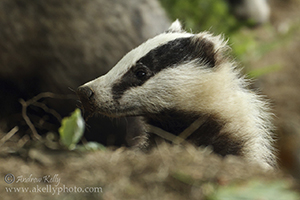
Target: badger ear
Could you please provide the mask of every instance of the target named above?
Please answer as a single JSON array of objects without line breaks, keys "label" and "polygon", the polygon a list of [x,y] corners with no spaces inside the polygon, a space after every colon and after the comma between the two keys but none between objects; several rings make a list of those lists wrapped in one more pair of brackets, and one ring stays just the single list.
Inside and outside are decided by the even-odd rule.
[{"label": "badger ear", "polygon": [[174,21],[166,32],[168,33],[183,32],[182,26],[179,20],[178,19]]}]

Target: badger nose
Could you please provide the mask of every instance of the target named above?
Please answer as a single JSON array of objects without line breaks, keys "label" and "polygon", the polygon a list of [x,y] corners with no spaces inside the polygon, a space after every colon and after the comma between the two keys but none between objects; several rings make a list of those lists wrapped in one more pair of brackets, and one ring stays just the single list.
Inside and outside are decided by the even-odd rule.
[{"label": "badger nose", "polygon": [[92,99],[94,95],[94,93],[90,87],[86,86],[80,86],[77,90],[77,94],[84,107],[90,104],[90,102]]}]

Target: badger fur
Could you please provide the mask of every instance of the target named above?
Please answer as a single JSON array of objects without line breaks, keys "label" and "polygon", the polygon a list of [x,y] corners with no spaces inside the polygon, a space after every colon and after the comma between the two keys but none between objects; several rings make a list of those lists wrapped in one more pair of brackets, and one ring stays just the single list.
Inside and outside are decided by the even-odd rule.
[{"label": "badger fur", "polygon": [[[85,109],[93,113],[100,113],[111,117],[134,116],[142,116],[145,123],[152,127],[156,127],[177,136],[191,125],[197,119],[204,119],[203,123],[186,139],[197,146],[211,146],[215,152],[223,156],[230,154],[241,156],[252,162],[258,163],[267,168],[273,167],[275,163],[274,149],[273,148],[271,115],[268,105],[262,97],[248,89],[249,83],[240,73],[233,62],[226,56],[227,46],[221,36],[214,36],[206,32],[196,34],[188,33],[182,30],[180,22],[177,20],[170,26],[169,30],[145,42],[125,55],[107,74],[85,84],[78,88],[77,92]],[[147,125],[146,130],[150,141],[153,134]]]}]

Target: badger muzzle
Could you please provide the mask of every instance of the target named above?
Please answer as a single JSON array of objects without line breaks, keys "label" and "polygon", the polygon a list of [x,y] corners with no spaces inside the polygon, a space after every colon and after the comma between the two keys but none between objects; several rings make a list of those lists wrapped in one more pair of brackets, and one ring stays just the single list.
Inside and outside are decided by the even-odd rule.
[{"label": "badger muzzle", "polygon": [[76,92],[81,102],[83,109],[91,114],[95,112],[95,108],[94,103],[95,99],[94,96],[95,96],[93,91],[90,87],[86,86],[79,86]]}]

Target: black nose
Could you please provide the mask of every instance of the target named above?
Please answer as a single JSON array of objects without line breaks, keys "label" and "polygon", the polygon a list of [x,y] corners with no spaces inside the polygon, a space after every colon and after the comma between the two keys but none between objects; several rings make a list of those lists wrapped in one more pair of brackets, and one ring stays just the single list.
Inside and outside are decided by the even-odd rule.
[{"label": "black nose", "polygon": [[90,87],[86,86],[80,86],[77,90],[77,94],[80,99],[80,102],[81,100],[83,107],[84,105],[84,108],[88,110],[88,108],[89,108],[91,104],[91,100],[93,99],[94,95],[94,93]]}]

